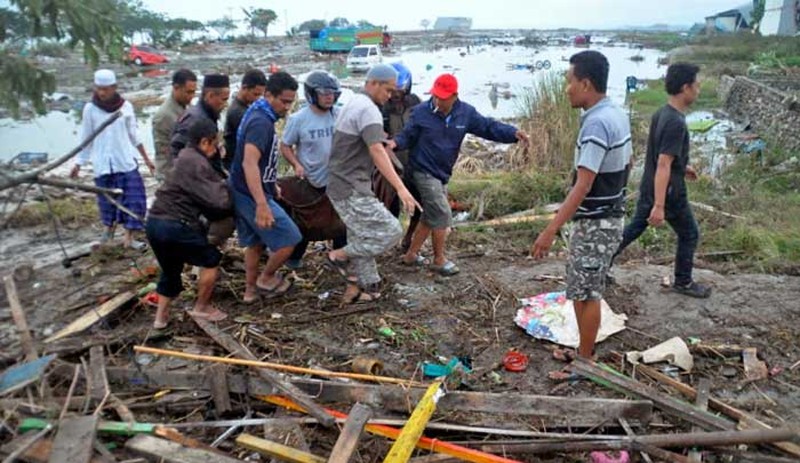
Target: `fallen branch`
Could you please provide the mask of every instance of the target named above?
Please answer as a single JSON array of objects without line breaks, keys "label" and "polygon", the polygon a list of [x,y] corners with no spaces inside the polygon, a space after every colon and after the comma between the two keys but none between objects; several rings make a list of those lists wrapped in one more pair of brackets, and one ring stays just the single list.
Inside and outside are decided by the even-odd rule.
[{"label": "fallen branch", "polygon": [[109,126],[121,117],[122,113],[118,110],[106,120],[79,145],[75,148],[58,159],[41,167],[14,177],[8,176],[0,176],[0,191],[27,183],[36,183],[40,181],[40,175],[56,168],[63,164],[83,150],[87,146],[101,133]]}]

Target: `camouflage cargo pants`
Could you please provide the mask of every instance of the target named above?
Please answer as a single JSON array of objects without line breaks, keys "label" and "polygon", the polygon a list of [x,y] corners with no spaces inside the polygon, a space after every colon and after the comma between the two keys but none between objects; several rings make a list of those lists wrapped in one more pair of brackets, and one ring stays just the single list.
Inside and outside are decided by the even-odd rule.
[{"label": "camouflage cargo pants", "polygon": [[606,277],[613,255],[621,243],[624,226],[624,218],[606,218],[602,219],[581,219],[573,221],[569,244],[569,257],[567,265],[566,277],[567,285],[566,295],[568,299],[581,301],[602,299],[606,286]]},{"label": "camouflage cargo pants", "polygon": [[362,288],[379,283],[381,279],[377,269],[375,258],[398,244],[404,234],[401,224],[378,200],[375,196],[354,193],[349,197],[343,200],[331,200],[332,205],[345,225],[347,232],[347,245],[344,249],[350,260],[350,272],[358,278],[358,283]]}]

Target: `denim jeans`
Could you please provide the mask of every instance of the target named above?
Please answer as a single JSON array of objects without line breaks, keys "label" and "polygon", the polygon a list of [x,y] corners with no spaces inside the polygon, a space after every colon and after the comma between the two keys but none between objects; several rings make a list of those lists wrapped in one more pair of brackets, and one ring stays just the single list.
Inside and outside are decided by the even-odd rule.
[{"label": "denim jeans", "polygon": [[[668,204],[665,210],[665,220],[675,232],[678,240],[675,260],[674,279],[674,285],[686,285],[692,282],[693,258],[699,239],[699,229],[687,199],[674,204]],[[614,257],[620,254],[625,248],[639,237],[649,226],[648,221],[653,205],[648,201],[639,201],[634,216],[625,228],[622,242]]]}]

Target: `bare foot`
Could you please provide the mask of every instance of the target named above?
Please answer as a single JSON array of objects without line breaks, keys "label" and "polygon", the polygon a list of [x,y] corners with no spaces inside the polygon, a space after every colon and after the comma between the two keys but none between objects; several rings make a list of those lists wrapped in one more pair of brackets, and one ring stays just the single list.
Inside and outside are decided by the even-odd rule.
[{"label": "bare foot", "polygon": [[243,303],[248,304],[255,302],[258,298],[257,286],[250,286],[248,285],[245,290],[243,297]]}]

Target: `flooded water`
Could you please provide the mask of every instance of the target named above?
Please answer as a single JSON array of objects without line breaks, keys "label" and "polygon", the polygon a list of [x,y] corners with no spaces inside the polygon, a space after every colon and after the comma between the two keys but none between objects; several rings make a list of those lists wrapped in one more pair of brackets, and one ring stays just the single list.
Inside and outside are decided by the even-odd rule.
[{"label": "flooded water", "polygon": [[[571,47],[548,47],[538,50],[514,46],[485,46],[472,48],[468,54],[465,48],[454,48],[432,52],[421,50],[407,50],[385,57],[384,62],[402,61],[411,69],[414,80],[413,91],[424,99],[434,80],[440,73],[451,72],[458,77],[461,97],[485,115],[498,118],[518,116],[520,112],[520,95],[547,71],[530,71],[525,67],[549,60],[551,68],[549,72],[565,71],[568,67],[567,58],[582,49]],[[68,151],[79,143],[79,115],[75,112],[65,113],[56,111],[29,121],[16,121],[0,118],[0,161],[8,160],[20,152],[48,152],[52,159]],[[625,77],[632,75],[640,79],[661,78],[666,68],[657,64],[662,53],[656,50],[642,50],[620,47],[592,46],[607,56],[610,62],[609,94],[617,103],[623,104],[625,92]],[[150,120],[157,107],[145,108],[139,119],[140,136],[150,154],[153,148]],[[343,83],[358,84],[364,75],[343,76]],[[644,59],[638,61],[629,60],[635,54]],[[167,71],[158,70],[161,76]]]}]

